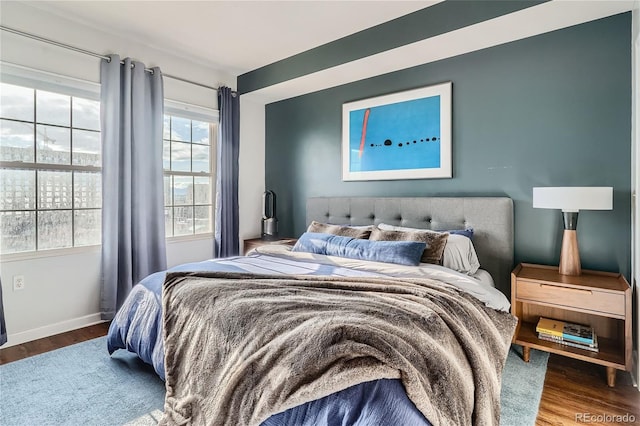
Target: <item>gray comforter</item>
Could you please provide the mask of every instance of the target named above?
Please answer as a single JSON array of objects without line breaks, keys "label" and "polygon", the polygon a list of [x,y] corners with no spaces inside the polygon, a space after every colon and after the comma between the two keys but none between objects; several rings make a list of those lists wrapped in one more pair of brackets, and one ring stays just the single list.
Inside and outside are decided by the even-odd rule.
[{"label": "gray comforter", "polygon": [[304,276],[288,277],[225,273],[174,273],[167,276],[163,291],[166,386],[165,412],[161,424],[255,425],[274,414],[359,383],[382,378],[400,378],[410,399],[433,425],[499,425],[500,378],[516,322],[514,316],[493,309],[448,284],[428,279],[409,278],[397,279]]}]

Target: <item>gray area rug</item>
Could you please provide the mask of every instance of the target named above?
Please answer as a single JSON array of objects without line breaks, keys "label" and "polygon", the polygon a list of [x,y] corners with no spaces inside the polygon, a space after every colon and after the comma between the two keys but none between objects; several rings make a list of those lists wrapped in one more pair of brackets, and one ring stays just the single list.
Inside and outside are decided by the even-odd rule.
[{"label": "gray area rug", "polygon": [[549,353],[531,349],[529,363],[525,363],[522,359],[522,348],[517,345],[512,345],[503,372],[501,396],[501,426],[531,426],[535,425],[545,378]]},{"label": "gray area rug", "polygon": [[[50,425],[85,425],[90,426],[125,425],[155,425],[161,417],[165,391],[164,382],[159,379],[151,367],[143,363],[134,355],[120,350],[110,357],[106,349],[106,338],[102,337],[0,366],[0,425],[11,426]],[[534,425],[537,413],[549,354],[532,350],[530,364],[523,363],[517,346],[510,351],[504,372],[502,395],[502,426]]]}]

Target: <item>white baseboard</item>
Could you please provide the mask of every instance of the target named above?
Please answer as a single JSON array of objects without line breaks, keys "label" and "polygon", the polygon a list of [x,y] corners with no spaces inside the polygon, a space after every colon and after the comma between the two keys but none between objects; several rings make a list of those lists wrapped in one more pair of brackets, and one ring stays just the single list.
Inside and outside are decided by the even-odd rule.
[{"label": "white baseboard", "polygon": [[6,344],[2,346],[2,349],[20,344],[74,330],[103,322],[100,313],[96,313],[82,317],[76,318],[45,326],[13,334],[8,334]]}]

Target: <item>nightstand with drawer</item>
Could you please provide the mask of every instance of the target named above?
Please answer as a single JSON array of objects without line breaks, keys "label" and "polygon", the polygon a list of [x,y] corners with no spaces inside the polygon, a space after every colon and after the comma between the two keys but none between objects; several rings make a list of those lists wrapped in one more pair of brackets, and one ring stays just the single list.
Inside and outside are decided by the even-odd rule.
[{"label": "nightstand with drawer", "polygon": [[[580,276],[560,275],[557,267],[528,264],[523,263],[517,266],[511,274],[512,314],[520,319],[512,342],[523,346],[523,359],[528,362],[530,349],[532,348],[574,358],[606,367],[608,385],[615,386],[616,370],[631,371],[632,336],[631,289],[625,278],[620,274],[583,270]],[[536,332],[536,324],[541,317],[593,326],[598,339],[598,353],[539,339]]]},{"label": "nightstand with drawer", "polygon": [[283,245],[294,246],[297,241],[297,238],[281,238],[271,239],[254,238],[250,239],[245,239],[243,242],[243,254],[245,255],[251,250],[258,247],[265,245],[269,245],[276,244]]}]

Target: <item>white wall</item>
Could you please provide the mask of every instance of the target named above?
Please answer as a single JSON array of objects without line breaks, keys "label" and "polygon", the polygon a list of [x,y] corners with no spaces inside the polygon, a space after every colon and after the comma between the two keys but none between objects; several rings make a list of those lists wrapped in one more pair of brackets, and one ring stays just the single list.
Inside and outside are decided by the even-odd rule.
[{"label": "white wall", "polygon": [[261,231],[262,207],[262,195],[265,189],[265,104],[243,95],[240,99],[240,146],[239,161],[240,165],[239,180],[239,212],[241,251],[242,253],[242,239],[259,237]]},{"label": "white wall", "polygon": [[[2,279],[4,309],[8,334],[8,346],[32,340],[95,323],[100,321],[99,307],[100,295],[99,281],[100,267],[100,247],[92,247],[72,254],[6,262],[4,258],[0,264],[0,275]],[[20,291],[13,291],[13,275],[23,275],[25,279],[25,288]]]},{"label": "white wall", "polygon": [[[99,247],[51,252],[49,256],[14,259],[0,258],[0,268],[9,346],[85,326],[99,321],[99,301],[100,251]],[[215,87],[224,84],[235,89],[235,76],[190,62],[176,55],[76,23],[21,2],[2,2],[0,21],[3,25],[101,54],[114,53],[142,61],[148,66],[158,66],[166,73]],[[0,35],[0,59],[7,62],[99,83],[99,59],[2,31]],[[181,263],[201,260],[213,257],[213,242],[211,238],[170,241],[167,247],[167,259],[169,267]],[[216,92],[165,77],[165,98],[211,108],[217,108]],[[13,279],[14,275],[24,275],[26,287],[20,291],[13,291]],[[263,185],[264,171],[259,181]]]}]

